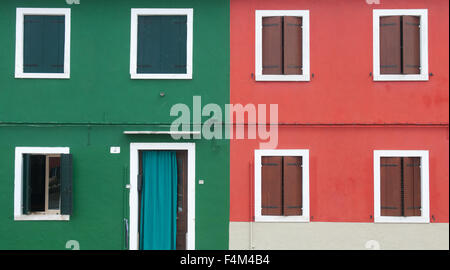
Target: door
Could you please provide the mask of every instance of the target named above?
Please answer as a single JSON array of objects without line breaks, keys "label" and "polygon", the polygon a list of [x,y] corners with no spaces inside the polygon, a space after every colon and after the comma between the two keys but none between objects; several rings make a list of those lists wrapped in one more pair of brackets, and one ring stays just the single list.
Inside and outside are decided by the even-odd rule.
[{"label": "door", "polygon": [[160,151],[157,150],[153,151],[139,151],[139,172],[138,176],[139,206],[139,249],[148,250],[163,250],[186,249],[187,217],[187,151]]}]

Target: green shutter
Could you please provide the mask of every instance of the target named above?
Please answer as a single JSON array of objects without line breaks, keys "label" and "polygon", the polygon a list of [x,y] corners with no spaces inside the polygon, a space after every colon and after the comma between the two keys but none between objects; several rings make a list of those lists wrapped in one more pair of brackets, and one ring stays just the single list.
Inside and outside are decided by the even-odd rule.
[{"label": "green shutter", "polygon": [[73,173],[72,166],[72,154],[62,154],[61,157],[61,211],[61,215],[71,215],[73,209],[72,188],[72,177]]},{"label": "green shutter", "polygon": [[65,16],[59,16],[25,15],[24,20],[23,69],[24,73],[64,73],[64,58],[65,36]]},{"label": "green shutter", "polygon": [[23,155],[22,176],[22,213],[24,214],[28,214],[30,213],[31,205],[31,191],[30,180],[31,182],[30,175],[30,154],[25,154]]},{"label": "green shutter", "polygon": [[137,65],[137,73],[172,74],[182,74],[186,73],[187,29],[187,16],[138,16],[138,42]]}]

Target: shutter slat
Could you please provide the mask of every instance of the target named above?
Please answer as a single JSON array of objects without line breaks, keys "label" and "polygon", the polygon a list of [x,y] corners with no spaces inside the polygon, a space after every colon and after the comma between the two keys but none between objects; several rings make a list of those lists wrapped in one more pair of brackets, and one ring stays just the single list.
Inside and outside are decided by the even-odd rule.
[{"label": "shutter slat", "polygon": [[402,72],[401,59],[402,55],[401,44],[401,26],[400,22],[401,16],[384,16],[380,18],[380,74],[401,74]]},{"label": "shutter slat", "polygon": [[421,195],[420,164],[420,157],[406,157],[402,159],[404,163],[403,170],[404,181],[403,179],[404,187],[404,210],[405,216],[421,216]]},{"label": "shutter slat", "polygon": [[72,163],[72,154],[62,154],[60,162],[61,162],[61,200],[61,215],[71,215],[73,210],[73,206],[72,183],[73,172]]},{"label": "shutter slat", "polygon": [[262,17],[262,66],[262,74],[283,74],[283,58],[282,35],[282,27],[283,17]]},{"label": "shutter slat", "polygon": [[[266,156],[262,158],[262,196],[261,204],[262,208],[261,211],[262,215],[282,215],[282,157],[270,157]],[[272,165],[265,165],[267,163]]]},{"label": "shutter slat", "polygon": [[302,17],[297,17],[286,16],[284,19],[284,33],[283,37],[284,41],[284,74],[302,74]]},{"label": "shutter slat", "polygon": [[380,176],[381,184],[380,188],[381,192],[381,216],[402,216],[401,190],[401,177],[402,173],[401,168],[401,157],[382,157],[380,161]]},{"label": "shutter slat", "polygon": [[402,30],[403,40],[403,74],[420,74],[420,16],[402,16],[402,24],[403,32]]},{"label": "shutter slat", "polygon": [[298,215],[302,215],[302,157],[294,157],[288,156],[284,157],[283,166],[283,189],[283,214],[286,216]]}]

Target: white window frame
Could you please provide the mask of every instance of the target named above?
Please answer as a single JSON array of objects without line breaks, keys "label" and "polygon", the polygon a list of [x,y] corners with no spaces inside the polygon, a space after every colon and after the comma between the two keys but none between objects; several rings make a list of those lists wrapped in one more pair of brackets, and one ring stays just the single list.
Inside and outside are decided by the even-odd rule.
[{"label": "white window frame", "polygon": [[[374,219],[375,223],[430,223],[429,182],[429,152],[426,150],[374,150]],[[396,217],[394,216],[381,216],[381,196],[380,161],[381,157],[419,157],[421,166],[421,216]]]},{"label": "white window frame", "polygon": [[[374,9],[373,12],[373,81],[429,81],[428,64],[428,9]],[[420,16],[420,70],[421,74],[380,74],[380,33],[379,22],[382,16]]]},{"label": "white window frame", "polygon": [[[16,42],[15,65],[15,78],[24,78],[47,79],[70,79],[70,40],[71,18],[71,8],[17,8],[16,13]],[[23,69],[24,25],[24,15],[56,15],[65,16],[65,37],[64,60],[64,73],[25,73]]]},{"label": "white window frame", "polygon": [[[255,81],[310,81],[310,30],[309,10],[256,10],[255,15],[255,75]],[[302,68],[303,74],[299,75],[266,75],[262,74],[262,17],[271,17],[272,16],[289,16],[302,17]]]},{"label": "white window frame", "polygon": [[[130,71],[131,79],[192,79],[193,61],[193,8],[185,9],[159,9],[155,8],[137,9],[133,8],[131,11],[131,27],[130,50]],[[187,35],[186,46],[187,50],[186,69],[186,73],[182,74],[147,74],[137,73],[137,46],[138,24],[138,16],[144,16],[147,15],[187,15]]]},{"label": "white window frame", "polygon": [[[254,204],[255,222],[310,222],[310,211],[309,188],[309,150],[301,149],[292,149],[288,150],[282,149],[277,149],[275,150],[255,150],[255,161],[254,163],[255,175],[254,192],[255,200]],[[263,156],[291,156],[302,157],[302,205],[303,207],[301,216],[278,216],[262,215],[261,211],[262,189],[262,178],[261,171],[262,167],[261,162]]]},{"label": "white window frame", "polygon": [[14,194],[14,220],[18,221],[22,221],[27,220],[34,221],[43,220],[41,221],[50,220],[55,220],[66,221],[70,220],[70,215],[64,215],[56,214],[51,212],[47,213],[42,212],[36,213],[32,213],[27,215],[22,213],[23,191],[22,181],[23,165],[23,155],[26,154],[58,155],[65,154],[70,154],[70,148],[66,147],[15,147],[15,161]]},{"label": "white window frame", "polygon": [[129,214],[130,222],[129,247],[130,250],[139,250],[139,200],[138,185],[139,163],[139,151],[146,150],[187,150],[187,168],[188,166],[187,179],[188,184],[187,219],[186,248],[188,250],[195,250],[195,168],[195,143],[130,143],[130,181],[129,190],[130,188],[129,203],[130,210]]}]

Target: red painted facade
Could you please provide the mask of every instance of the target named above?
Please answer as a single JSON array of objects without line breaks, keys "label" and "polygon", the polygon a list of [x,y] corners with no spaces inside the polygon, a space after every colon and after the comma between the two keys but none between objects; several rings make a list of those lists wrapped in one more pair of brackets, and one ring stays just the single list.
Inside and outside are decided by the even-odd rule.
[{"label": "red painted facade", "polygon": [[[231,0],[231,92],[230,103],[235,104],[279,104],[279,122],[287,125],[279,128],[278,149],[310,149],[310,221],[373,222],[374,204],[373,150],[429,150],[430,160],[430,210],[431,222],[449,222],[449,135],[448,131],[449,107],[449,2],[444,0],[414,0],[380,1],[382,4],[367,4],[365,0],[314,0]],[[371,76],[373,55],[372,30],[372,9],[428,9],[428,51],[429,71],[433,74],[428,81],[416,82],[375,82]],[[310,66],[313,76],[309,82],[256,82],[252,76],[255,72],[255,10],[310,10]],[[258,140],[231,140],[230,221],[253,221],[253,174],[254,150],[259,148]]]}]

